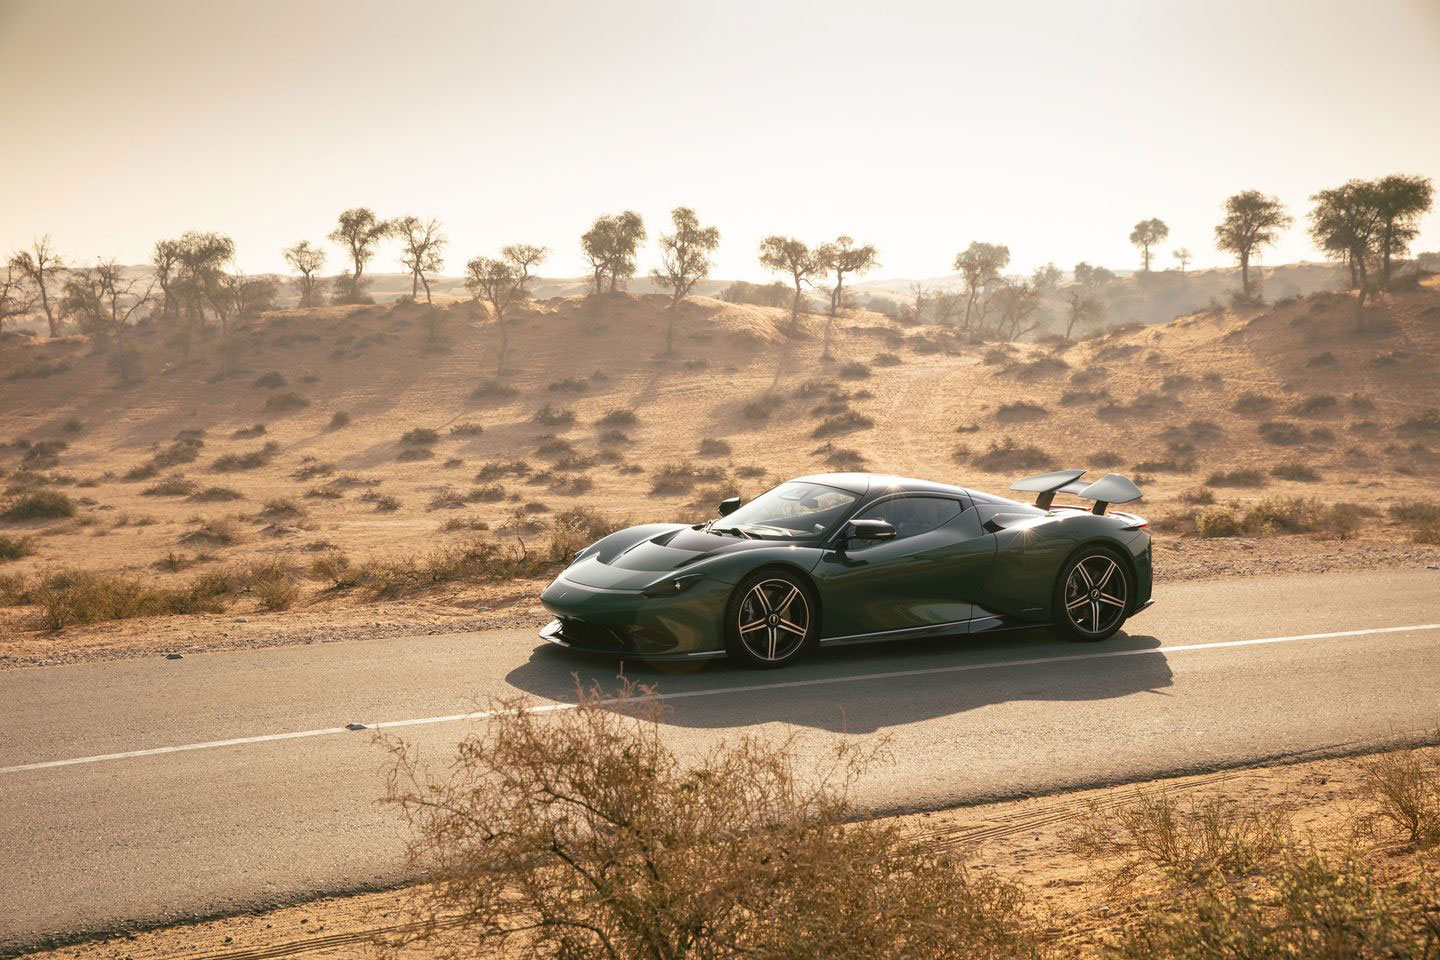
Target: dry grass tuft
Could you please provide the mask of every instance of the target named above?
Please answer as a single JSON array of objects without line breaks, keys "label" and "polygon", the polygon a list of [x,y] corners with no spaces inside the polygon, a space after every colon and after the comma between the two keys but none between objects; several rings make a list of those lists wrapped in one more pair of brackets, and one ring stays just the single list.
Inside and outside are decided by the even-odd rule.
[{"label": "dry grass tuft", "polygon": [[75,516],[77,512],[76,504],[66,495],[60,492],[51,490],[38,490],[19,497],[10,502],[0,514],[0,520],[14,523],[38,520],[58,519]]},{"label": "dry grass tuft", "polygon": [[1380,825],[1399,832],[1406,842],[1414,846],[1427,847],[1440,844],[1440,757],[1420,750],[1398,750],[1379,754],[1358,761],[1364,777],[1364,796],[1372,805],[1367,825]]},{"label": "dry grass tuft", "polygon": [[973,464],[983,470],[991,472],[1042,470],[1052,467],[1054,463],[1053,457],[1039,447],[1028,444],[1017,444],[1014,439],[1007,436],[997,443],[993,443],[987,451],[973,458]]},{"label": "dry grass tuft", "polygon": [[35,553],[32,538],[17,538],[5,536],[0,536],[0,562],[17,560]]}]

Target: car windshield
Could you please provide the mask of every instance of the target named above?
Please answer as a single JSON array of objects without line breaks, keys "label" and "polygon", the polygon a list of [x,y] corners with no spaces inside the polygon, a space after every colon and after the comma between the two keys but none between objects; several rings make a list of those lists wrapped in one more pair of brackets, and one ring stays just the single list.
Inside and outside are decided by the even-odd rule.
[{"label": "car windshield", "polygon": [[846,516],[857,499],[855,495],[836,488],[809,482],[793,481],[779,485],[710,524],[711,532],[770,539],[812,539],[825,536]]}]

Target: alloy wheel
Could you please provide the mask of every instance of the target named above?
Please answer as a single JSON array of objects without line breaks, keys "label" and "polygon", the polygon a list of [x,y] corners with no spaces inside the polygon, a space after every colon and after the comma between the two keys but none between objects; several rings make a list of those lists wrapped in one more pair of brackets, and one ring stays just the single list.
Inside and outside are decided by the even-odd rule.
[{"label": "alloy wheel", "polygon": [[1128,582],[1117,561],[1106,553],[1096,553],[1078,560],[1071,570],[1065,586],[1064,598],[1066,613],[1077,630],[1088,634],[1101,634],[1111,629],[1125,616],[1128,599]]},{"label": "alloy wheel", "polygon": [[788,659],[803,644],[809,631],[811,614],[808,601],[800,587],[785,579],[770,579],[754,584],[738,608],[738,636],[748,652],[759,660],[773,662]]}]

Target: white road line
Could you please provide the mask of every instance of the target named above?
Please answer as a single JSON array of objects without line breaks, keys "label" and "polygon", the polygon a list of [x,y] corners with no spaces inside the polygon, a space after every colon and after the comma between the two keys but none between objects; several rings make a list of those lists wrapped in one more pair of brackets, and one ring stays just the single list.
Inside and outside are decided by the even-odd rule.
[{"label": "white road line", "polygon": [[[656,698],[665,701],[732,694],[1008,668],[1154,654],[1163,654],[1392,633],[1440,630],[1439,623],[1263,638],[1117,650],[1080,654],[964,664],[941,667],[757,684],[657,694]],[[10,774],[36,770],[217,748],[350,733],[342,726],[170,746],[0,767],[0,774]],[[477,711],[442,716],[367,723],[365,729],[374,730],[482,719],[492,716],[495,711]],[[554,703],[528,708],[533,714],[574,710],[576,704]],[[601,705],[618,702],[606,699]]]}]

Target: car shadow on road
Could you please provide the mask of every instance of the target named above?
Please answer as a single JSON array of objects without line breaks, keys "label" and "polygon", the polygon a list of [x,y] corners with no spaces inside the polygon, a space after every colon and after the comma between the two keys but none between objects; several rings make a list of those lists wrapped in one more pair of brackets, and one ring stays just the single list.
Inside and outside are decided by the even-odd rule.
[{"label": "car shadow on road", "polygon": [[1153,636],[1122,633],[1097,644],[1070,644],[1041,629],[915,642],[841,647],[817,651],[791,668],[760,672],[721,661],[687,664],[620,662],[613,658],[584,655],[549,645],[536,649],[528,661],[510,672],[505,679],[517,690],[554,701],[576,702],[578,687],[617,690],[623,678],[651,687],[667,699],[663,722],[679,727],[720,728],[779,723],[839,732],[866,733],[1014,701],[1066,703],[1108,700],[1142,693],[1159,694],[1172,684],[1172,672],[1158,640]]}]

